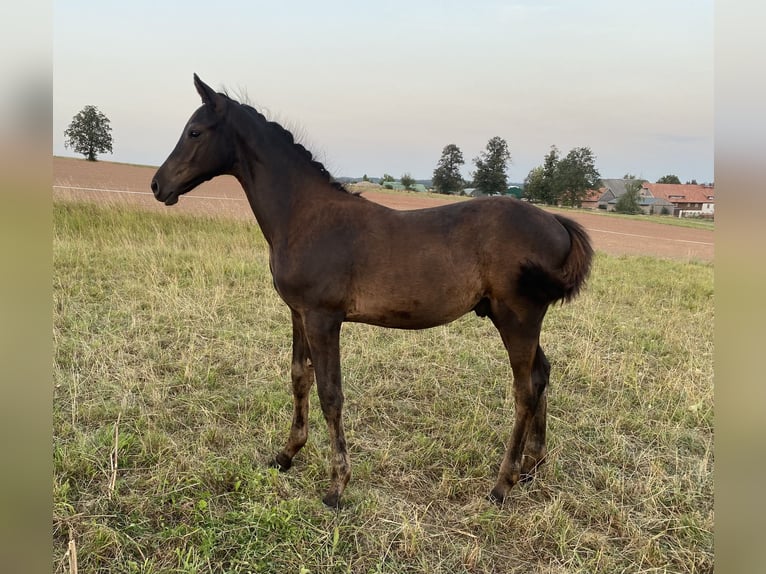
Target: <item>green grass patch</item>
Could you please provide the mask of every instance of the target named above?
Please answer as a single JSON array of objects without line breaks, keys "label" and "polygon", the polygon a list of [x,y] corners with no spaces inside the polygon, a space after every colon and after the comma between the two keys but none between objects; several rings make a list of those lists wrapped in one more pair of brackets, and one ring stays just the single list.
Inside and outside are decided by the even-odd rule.
[{"label": "green grass patch", "polygon": [[668,215],[624,214],[597,209],[589,210],[583,210],[571,208],[542,206],[539,206],[552,211],[587,213],[602,217],[649,222],[679,227],[709,230],[713,231],[715,228],[715,223],[713,219],[697,218],[681,218]]},{"label": "green grass patch", "polygon": [[291,417],[289,313],[272,288],[266,244],[256,225],[219,219],[192,218],[76,203],[54,204],[54,570],[63,571],[69,538],[76,542],[80,571],[133,573],[196,572],[710,572],[713,567],[713,266],[645,258],[597,256],[588,288],[575,303],[550,309],[541,340],[552,365],[549,411],[549,460],[533,483],[518,488],[502,508],[486,503],[512,423],[511,372],[499,337],[489,322],[469,315],[448,326],[414,333],[351,324],[343,327],[342,350],[346,399],[345,423],[354,475],[338,513],[325,509],[319,500],[328,483],[328,435],[314,394],[309,441],[289,473],[279,474],[266,465],[286,439]]}]

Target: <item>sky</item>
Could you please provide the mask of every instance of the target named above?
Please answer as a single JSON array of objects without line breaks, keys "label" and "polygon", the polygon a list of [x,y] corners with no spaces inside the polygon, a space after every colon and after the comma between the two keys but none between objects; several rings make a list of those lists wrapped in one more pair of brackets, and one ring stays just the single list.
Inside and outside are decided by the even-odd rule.
[{"label": "sky", "polygon": [[333,175],[353,177],[409,174],[418,179],[430,179],[445,146],[454,143],[463,151],[465,177],[475,169],[473,161],[494,135],[507,140],[512,158],[508,171],[509,182],[521,182],[555,144],[563,156],[574,147],[589,146],[603,178],[618,178],[628,173],[653,181],[667,174],[702,183],[714,181],[713,0],[512,0],[359,2],[328,0],[321,2],[135,0],[131,2],[67,0],[53,3],[53,154],[78,157],[64,146],[64,130],[84,105],[94,105],[111,120],[114,153],[100,156],[103,160],[159,166],[173,148],[186,122],[201,102],[193,86],[194,72],[213,88],[246,98],[257,108],[295,133]]}]

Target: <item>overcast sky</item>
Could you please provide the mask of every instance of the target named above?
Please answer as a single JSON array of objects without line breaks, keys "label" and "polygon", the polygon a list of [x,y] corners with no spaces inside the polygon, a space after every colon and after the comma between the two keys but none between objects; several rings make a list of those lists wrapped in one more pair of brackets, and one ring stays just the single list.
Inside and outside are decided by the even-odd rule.
[{"label": "overcast sky", "polygon": [[522,181],[554,144],[564,154],[574,147],[587,146],[594,152],[602,178],[618,178],[628,172],[653,181],[665,174],[676,174],[683,181],[713,182],[713,0],[563,0],[347,2],[328,0],[321,2],[135,0],[131,2],[70,0],[54,3],[53,154],[76,156],[63,145],[65,130],[74,115],[86,105],[96,105],[111,121],[115,153],[101,156],[104,160],[159,165],[173,148],[186,121],[200,103],[191,78],[195,72],[212,87],[246,95],[254,106],[298,134],[302,142],[337,176],[400,176],[407,171],[417,178],[430,178],[444,146],[453,142],[464,152],[466,177],[474,167],[472,162],[493,135],[506,139],[513,159],[508,171],[510,181]]}]

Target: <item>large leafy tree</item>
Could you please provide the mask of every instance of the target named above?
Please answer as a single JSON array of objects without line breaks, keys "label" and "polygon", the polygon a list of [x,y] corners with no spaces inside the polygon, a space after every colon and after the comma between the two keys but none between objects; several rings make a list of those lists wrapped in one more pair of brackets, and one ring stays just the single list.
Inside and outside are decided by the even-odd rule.
[{"label": "large leafy tree", "polygon": [[443,148],[442,155],[433,173],[432,184],[438,193],[447,194],[460,192],[464,187],[465,183],[460,172],[460,167],[465,163],[462,152],[458,146],[454,144],[449,144]]},{"label": "large leafy tree", "polygon": [[64,133],[65,137],[65,147],[71,148],[77,153],[82,154],[90,161],[96,161],[99,153],[112,153],[112,139],[110,122],[108,118],[94,106],[88,104],[76,115]]},{"label": "large leafy tree", "polygon": [[544,175],[544,170],[542,166],[537,166],[530,171],[524,181],[524,196],[528,199],[534,201],[542,201],[543,191],[545,186]]},{"label": "large leafy tree", "polygon": [[554,144],[544,159],[544,164],[531,170],[525,181],[525,196],[534,201],[540,202],[551,205],[555,205],[559,203],[560,190],[558,183],[558,174],[557,170],[559,161],[559,150]]},{"label": "large leafy tree", "polygon": [[675,175],[671,174],[663,176],[659,179],[658,179],[656,183],[665,184],[680,184],[681,182],[679,178]]},{"label": "large leafy tree", "polygon": [[598,188],[600,180],[600,175],[595,165],[595,157],[589,147],[579,147],[571,150],[564,158],[559,161],[556,169],[557,173],[557,186],[562,191],[559,199],[562,204],[574,207],[580,207],[589,190]]},{"label": "large leafy tree", "polygon": [[564,158],[560,158],[559,149],[554,145],[544,159],[544,164],[531,170],[525,181],[525,194],[529,199],[552,205],[557,205],[561,204],[579,207],[589,190],[598,188],[601,176],[595,166],[595,157],[590,149],[586,147],[573,148]]},{"label": "large leafy tree", "polygon": [[497,136],[490,139],[485,150],[474,161],[476,167],[476,171],[473,175],[474,179],[474,186],[484,193],[506,193],[508,187],[506,170],[511,158],[507,143],[503,138]]},{"label": "large leafy tree", "polygon": [[546,204],[555,205],[559,203],[561,192],[558,174],[558,167],[560,159],[560,152],[556,146],[552,145],[549,153],[545,156],[543,167],[544,184],[542,190],[542,199]]}]

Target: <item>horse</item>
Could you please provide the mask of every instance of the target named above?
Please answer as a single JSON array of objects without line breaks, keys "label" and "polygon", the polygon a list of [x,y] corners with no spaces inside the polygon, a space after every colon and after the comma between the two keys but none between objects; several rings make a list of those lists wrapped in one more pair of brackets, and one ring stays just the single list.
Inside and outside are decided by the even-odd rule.
[{"label": "horse", "polygon": [[573,220],[510,197],[476,198],[443,206],[404,211],[390,209],[347,190],[287,130],[252,108],[210,88],[194,73],[194,84],[203,103],[188,121],[175,148],[158,169],[150,185],[155,198],[169,207],[201,183],[222,174],[233,175],[239,182],[268,245],[270,269],[276,291],[291,312],[292,330],[291,378],[293,397],[292,421],[286,444],[271,463],[286,472],[308,437],[309,392],[314,382],[328,430],[331,454],[329,487],[322,500],[328,507],[337,508],[352,474],[342,419],[343,399],[340,353],[340,334],[342,322],[359,322],[388,328],[423,329],[446,324],[472,311],[495,324],[508,354],[513,375],[514,421],[495,484],[487,498],[502,505],[514,484],[531,478],[546,455],[547,389],[551,367],[539,343],[543,319],[550,304],[572,300],[583,287],[590,271],[594,251],[584,228]]}]

